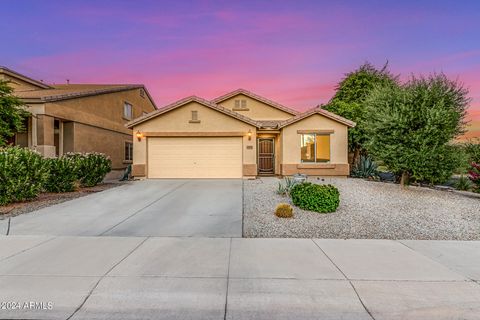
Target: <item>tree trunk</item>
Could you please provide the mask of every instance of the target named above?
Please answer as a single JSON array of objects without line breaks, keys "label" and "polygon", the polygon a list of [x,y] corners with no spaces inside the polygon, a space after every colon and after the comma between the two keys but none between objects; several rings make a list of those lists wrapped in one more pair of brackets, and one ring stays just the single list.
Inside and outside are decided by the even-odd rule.
[{"label": "tree trunk", "polygon": [[406,188],[408,186],[409,176],[408,172],[407,171],[403,171],[401,177],[400,183],[402,187],[402,188]]},{"label": "tree trunk", "polygon": [[357,147],[357,148],[354,149],[354,151],[352,161],[352,166],[356,165],[359,159],[360,155],[360,153],[361,149]]}]

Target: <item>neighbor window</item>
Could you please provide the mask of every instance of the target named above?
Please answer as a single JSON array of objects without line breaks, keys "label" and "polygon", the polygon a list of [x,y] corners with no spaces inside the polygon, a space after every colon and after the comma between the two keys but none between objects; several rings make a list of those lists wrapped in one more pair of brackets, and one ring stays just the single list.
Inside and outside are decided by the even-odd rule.
[{"label": "neighbor window", "polygon": [[240,108],[240,100],[235,100],[235,108]]},{"label": "neighbor window", "polygon": [[241,108],[246,108],[247,106],[247,101],[245,100],[241,100]]},{"label": "neighbor window", "polygon": [[326,134],[320,134],[311,133],[307,134],[301,134],[301,161],[308,163],[324,163],[330,161],[330,135]]},{"label": "neighbor window", "polygon": [[131,120],[133,116],[132,109],[132,105],[126,102],[124,104],[124,111],[123,115],[125,119]]},{"label": "neighbor window", "polygon": [[235,100],[234,108],[237,109],[245,109],[247,106],[247,101],[243,99],[241,100]]},{"label": "neighbor window", "polygon": [[131,142],[125,142],[125,151],[124,160],[127,161],[132,161],[133,159],[133,143]]}]

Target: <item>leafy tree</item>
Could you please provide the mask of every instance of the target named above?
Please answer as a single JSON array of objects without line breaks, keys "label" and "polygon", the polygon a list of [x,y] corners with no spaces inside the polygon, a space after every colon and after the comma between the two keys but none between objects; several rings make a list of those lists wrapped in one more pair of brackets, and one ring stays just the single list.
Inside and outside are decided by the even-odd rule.
[{"label": "leafy tree", "polygon": [[464,132],[466,109],[470,101],[467,90],[459,82],[449,80],[444,74],[436,74],[428,77],[412,78],[405,84],[401,86],[392,85],[374,88],[365,102],[366,107],[364,116],[365,132],[368,139],[366,146],[369,153],[375,158],[384,162],[389,168],[402,176],[401,183],[405,185],[410,177],[420,181],[427,181],[431,183],[436,183],[445,181],[459,165],[460,159],[455,147],[448,143]]},{"label": "leafy tree", "polygon": [[365,108],[365,100],[373,89],[378,86],[383,86],[387,85],[392,86],[398,84],[398,77],[390,73],[387,62],[380,70],[376,68],[371,64],[366,62],[353,72],[347,74],[336,87],[336,92],[334,96],[324,108],[341,116],[356,122],[357,127],[349,129],[349,143],[350,151],[354,153],[353,164],[359,157],[359,155],[365,153],[364,145],[366,140],[365,125],[363,121],[363,115]]},{"label": "leafy tree", "polygon": [[17,97],[13,95],[13,89],[9,86],[7,81],[0,81],[0,146],[6,145],[9,138],[11,138],[16,132],[20,132],[24,130],[24,120],[29,114],[23,107],[22,101]]}]

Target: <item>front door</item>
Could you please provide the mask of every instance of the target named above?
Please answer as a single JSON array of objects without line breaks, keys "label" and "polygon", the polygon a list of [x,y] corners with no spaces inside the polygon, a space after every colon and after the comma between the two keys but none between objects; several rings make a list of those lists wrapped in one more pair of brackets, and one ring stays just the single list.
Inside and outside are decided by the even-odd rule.
[{"label": "front door", "polygon": [[274,138],[258,138],[258,170],[259,174],[274,174]]}]

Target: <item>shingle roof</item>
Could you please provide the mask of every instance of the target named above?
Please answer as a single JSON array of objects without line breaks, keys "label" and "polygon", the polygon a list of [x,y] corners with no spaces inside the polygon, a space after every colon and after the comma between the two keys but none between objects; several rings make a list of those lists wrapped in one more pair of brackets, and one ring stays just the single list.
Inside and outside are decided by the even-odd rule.
[{"label": "shingle roof", "polygon": [[3,66],[0,66],[0,74],[6,74],[12,77],[17,78],[33,85],[40,88],[47,89],[51,88],[51,86],[26,76],[15,71]]},{"label": "shingle roof", "polygon": [[205,99],[195,96],[190,96],[183,99],[177,101],[164,107],[135,119],[126,124],[126,127],[131,128],[135,125],[156,117],[163,114],[182,106],[188,103],[192,102],[196,102],[210,108],[230,116],[239,120],[257,127],[258,123],[254,120],[241,114],[224,107],[211,102]]},{"label": "shingle roof", "polygon": [[282,105],[276,102],[266,98],[258,95],[250,91],[243,89],[239,88],[241,89],[238,89],[223,95],[212,100],[213,103],[218,104],[230,98],[239,94],[242,94],[251,98],[257,100],[275,108],[276,108],[292,115],[297,115],[300,113],[297,111]]},{"label": "shingle roof", "polygon": [[308,117],[315,114],[319,114],[338,122],[339,122],[348,126],[349,127],[355,127],[356,123],[352,121],[342,117],[334,113],[328,111],[324,109],[323,110],[321,106],[316,107],[289,119],[283,121],[279,124],[279,128],[282,128],[299,121]]}]

